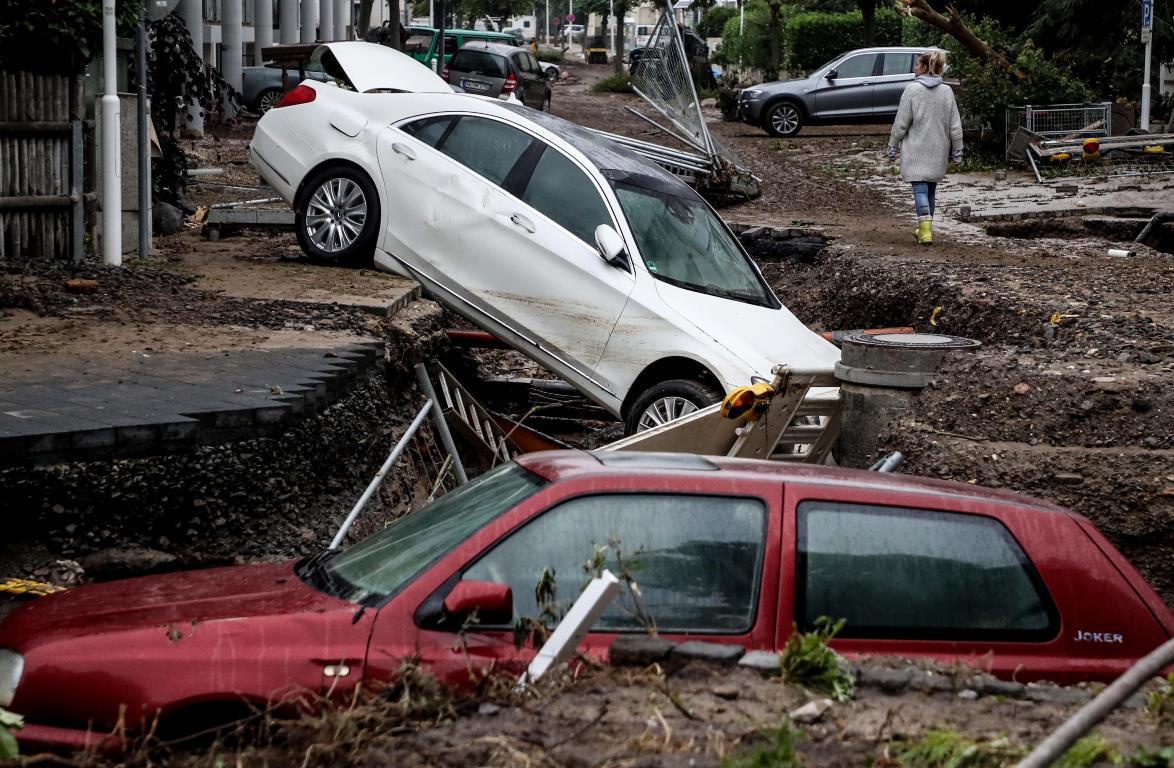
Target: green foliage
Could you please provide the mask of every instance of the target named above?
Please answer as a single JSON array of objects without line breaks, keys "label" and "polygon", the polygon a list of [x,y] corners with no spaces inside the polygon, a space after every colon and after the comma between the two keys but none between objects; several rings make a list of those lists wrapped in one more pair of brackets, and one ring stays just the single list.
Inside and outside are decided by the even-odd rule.
[{"label": "green foliage", "polygon": [[1165,687],[1161,689],[1149,692],[1146,697],[1146,712],[1155,718],[1160,726],[1174,726],[1174,672],[1167,675]]},{"label": "green foliage", "polygon": [[1008,105],[1063,103],[1080,103],[1093,99],[1093,94],[1089,87],[1052,59],[1047,58],[1032,42],[1026,41],[1015,53],[1015,43],[1006,29],[992,20],[985,18],[976,23],[967,21],[978,37],[986,41],[998,50],[1007,52],[1018,74],[1008,73],[996,64],[980,60],[966,52],[959,42],[948,36],[942,37],[942,45],[949,53],[950,76],[961,80],[962,88],[955,93],[964,122],[989,127],[993,143],[1002,148],[1006,109]]},{"label": "green foliage", "polygon": [[902,16],[901,21],[901,40],[900,45],[910,47],[941,47],[943,32],[913,16]]},{"label": "green foliage", "polygon": [[23,717],[0,707],[0,761],[15,760],[19,755],[19,747],[15,737],[12,732],[23,727]]},{"label": "green foliage", "polygon": [[800,765],[794,750],[795,742],[801,737],[801,733],[792,731],[787,724],[783,723],[774,734],[773,742],[769,744],[757,744],[752,750],[741,753],[722,762],[723,768],[793,768]]},{"label": "green foliage", "polygon": [[562,62],[564,58],[564,54],[562,50],[558,49],[544,48],[540,47],[536,57],[539,61],[552,62]]},{"label": "green foliage", "polygon": [[626,74],[615,74],[599,81],[592,87],[592,91],[598,93],[627,93],[631,92],[629,84],[629,76]]},{"label": "green foliage", "polygon": [[834,622],[828,617],[820,617],[816,622],[816,630],[809,633],[800,633],[795,627],[780,656],[780,667],[785,682],[827,694],[837,701],[846,701],[852,698],[854,691],[854,678],[846,661],[826,644],[843,628],[844,619]]},{"label": "green foliage", "polygon": [[[848,13],[801,13],[790,17],[786,23],[786,53],[785,64],[788,69],[809,71],[850,50],[864,46],[863,18],[860,11]],[[875,18],[875,46],[900,45],[902,37],[902,20],[896,13],[888,9],[878,9]]]},{"label": "green foliage", "polygon": [[[46,72],[71,72],[80,70],[84,63],[100,55],[102,44],[102,0],[37,0],[30,2],[0,2],[0,38],[4,43],[0,48],[0,67]],[[130,36],[139,20],[143,0],[119,0],[116,4],[116,22],[119,36]]]},{"label": "green foliage", "polygon": [[1174,746],[1169,746],[1153,749],[1141,749],[1130,755],[1124,763],[1132,768],[1169,768],[1174,765]]},{"label": "green foliage", "polygon": [[907,768],[1001,768],[1023,757],[1025,753],[1021,748],[1013,745],[1004,737],[985,741],[976,741],[956,732],[947,730],[930,730],[919,740],[896,750],[895,756],[899,764]]},{"label": "green foliage", "polygon": [[730,18],[723,27],[721,34],[722,42],[714,53],[715,61],[726,65],[742,63],[749,67],[764,68],[768,61],[770,52],[769,31],[769,10],[765,0],[750,0],[745,4],[744,23],[744,30],[742,26],[742,20],[737,16]]},{"label": "green foliage", "polygon": [[1111,744],[1099,734],[1091,733],[1080,739],[1053,764],[1053,768],[1087,768],[1104,763],[1119,764],[1121,760],[1121,756]]},{"label": "green foliage", "polygon": [[728,6],[716,6],[708,9],[701,18],[696,31],[703,37],[721,37],[728,21],[738,18],[739,14],[736,8]]},{"label": "green foliage", "polygon": [[548,639],[551,629],[562,619],[563,611],[558,604],[556,575],[553,569],[545,567],[535,586],[535,596],[539,611],[538,617],[520,616],[513,629],[513,639],[515,647],[519,649],[528,643],[537,649]]}]

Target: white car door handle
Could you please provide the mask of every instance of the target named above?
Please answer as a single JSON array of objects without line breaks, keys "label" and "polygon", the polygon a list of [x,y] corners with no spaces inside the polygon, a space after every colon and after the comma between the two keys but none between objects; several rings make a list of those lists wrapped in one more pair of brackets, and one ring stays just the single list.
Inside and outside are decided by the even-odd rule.
[{"label": "white car door handle", "polygon": [[406,145],[398,142],[392,142],[392,150],[410,160],[415,160],[416,156],[414,151]]},{"label": "white car door handle", "polygon": [[532,234],[536,232],[536,226],[527,218],[517,213],[515,213],[510,216],[510,221],[516,225],[524,229],[528,232]]}]

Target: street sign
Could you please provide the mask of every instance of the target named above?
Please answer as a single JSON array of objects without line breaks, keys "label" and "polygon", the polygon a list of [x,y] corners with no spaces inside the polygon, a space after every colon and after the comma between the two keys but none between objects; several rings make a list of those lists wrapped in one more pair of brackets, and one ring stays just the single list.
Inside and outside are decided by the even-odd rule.
[{"label": "street sign", "polygon": [[572,23],[575,21],[576,17],[577,16],[573,13],[569,13],[566,15],[566,19],[567,23]]},{"label": "street sign", "polygon": [[1141,31],[1141,35],[1140,40],[1143,44],[1148,44],[1152,42],[1152,27],[1144,27]]},{"label": "street sign", "polygon": [[1153,0],[1142,0],[1142,21],[1141,26],[1143,30],[1152,29],[1153,19]]}]

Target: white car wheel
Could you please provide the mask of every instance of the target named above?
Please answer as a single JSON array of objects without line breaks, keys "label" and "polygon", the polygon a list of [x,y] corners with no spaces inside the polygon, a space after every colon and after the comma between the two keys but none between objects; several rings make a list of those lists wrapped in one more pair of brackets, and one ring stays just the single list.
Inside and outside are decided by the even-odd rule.
[{"label": "white car wheel", "polygon": [[682,379],[673,379],[655,385],[646,390],[634,403],[626,421],[626,430],[629,435],[642,432],[680,418],[719,401],[722,395],[712,387],[694,380]]},{"label": "white car wheel", "polygon": [[296,232],[299,244],[307,255],[318,259],[349,262],[369,260],[372,256],[378,216],[377,212],[378,200],[373,186],[364,174],[353,168],[344,165],[320,170],[306,185],[302,197],[303,203],[297,207]]}]

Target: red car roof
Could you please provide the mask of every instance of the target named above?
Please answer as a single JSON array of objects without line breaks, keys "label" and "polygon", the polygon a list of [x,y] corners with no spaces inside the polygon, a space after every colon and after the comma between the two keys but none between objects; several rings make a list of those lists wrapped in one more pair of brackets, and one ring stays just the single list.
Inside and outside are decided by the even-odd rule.
[{"label": "red car roof", "polygon": [[858,488],[868,488],[968,498],[978,501],[995,501],[1073,515],[1071,511],[1052,503],[1008,491],[952,481],[898,474],[815,465],[670,453],[591,452],[576,450],[559,450],[526,454],[515,458],[516,463],[551,481],[594,473],[636,475],[662,474],[668,472],[700,475],[715,471],[737,474],[760,479],[766,474],[782,483],[799,482]]}]

